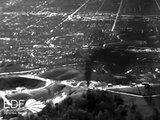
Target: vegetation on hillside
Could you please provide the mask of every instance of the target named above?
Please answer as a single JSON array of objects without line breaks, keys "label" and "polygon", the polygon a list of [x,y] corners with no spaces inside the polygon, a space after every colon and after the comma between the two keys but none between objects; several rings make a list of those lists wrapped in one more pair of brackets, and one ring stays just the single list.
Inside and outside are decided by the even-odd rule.
[{"label": "vegetation on hillside", "polygon": [[[131,105],[126,105],[121,97],[117,95],[114,95],[105,91],[91,90],[87,90],[89,91],[80,95],[78,94],[72,95],[70,96],[59,104],[53,104],[52,99],[48,102],[46,102],[46,106],[42,111],[35,114],[28,112],[24,118],[20,115],[17,116],[19,117],[15,117],[14,120],[23,120],[21,119],[30,120],[53,120],[51,119],[60,120],[143,120],[147,118],[143,118],[143,117],[138,110],[136,104],[132,103]],[[160,119],[160,115],[159,115],[157,110],[155,109],[154,108],[155,114],[153,115],[149,118],[146,119],[148,120],[156,120]]]}]

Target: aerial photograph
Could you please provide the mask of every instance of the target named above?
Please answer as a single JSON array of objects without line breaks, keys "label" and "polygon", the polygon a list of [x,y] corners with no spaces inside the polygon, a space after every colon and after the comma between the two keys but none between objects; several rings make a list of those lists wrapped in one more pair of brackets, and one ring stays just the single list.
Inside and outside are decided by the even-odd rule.
[{"label": "aerial photograph", "polygon": [[160,120],[160,0],[0,0],[0,120]]}]

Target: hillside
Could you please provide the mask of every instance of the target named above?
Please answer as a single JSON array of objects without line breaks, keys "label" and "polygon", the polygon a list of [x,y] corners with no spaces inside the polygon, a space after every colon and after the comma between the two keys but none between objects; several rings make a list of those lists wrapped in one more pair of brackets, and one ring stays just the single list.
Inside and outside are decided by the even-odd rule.
[{"label": "hillside", "polygon": [[[159,99],[160,99],[159,95],[160,93],[159,84],[151,84],[151,89],[141,83],[134,86],[128,85],[108,85],[111,83],[96,81],[90,81],[90,84],[87,88],[87,82],[82,80],[77,81],[71,78],[67,79],[61,79],[64,78],[69,78],[67,76],[74,73],[80,73],[79,71],[72,69],[63,69],[58,68],[50,71],[41,75],[42,76],[48,78],[46,79],[41,77],[25,75],[19,76],[2,77],[0,81],[3,88],[0,92],[6,95],[4,96],[9,100],[25,100],[26,103],[29,99],[34,99],[37,101],[41,101],[46,106],[38,112],[33,112],[35,113],[30,112],[27,114],[22,115],[17,113],[18,117],[13,118],[19,120],[26,117],[30,120],[32,115],[36,119],[55,119],[55,118],[59,120],[63,119],[67,119],[72,120],[72,119],[85,120],[83,119],[92,120],[99,120],[108,118],[117,120],[119,118],[123,119],[130,120],[132,115],[133,120],[141,119],[139,120],[147,119],[152,120],[152,118],[159,117],[159,112],[160,108]],[[14,116],[4,116],[3,100],[1,96],[0,102],[1,112],[1,116],[11,118]],[[15,111],[20,111],[17,107]],[[84,114],[84,117],[80,116],[80,114]],[[56,77],[61,75],[65,77]],[[62,78],[56,80],[53,78]],[[38,108],[31,108],[36,110]],[[52,79],[48,79],[49,76]],[[21,107],[24,108],[23,104]],[[15,116],[17,114],[12,114]]]}]

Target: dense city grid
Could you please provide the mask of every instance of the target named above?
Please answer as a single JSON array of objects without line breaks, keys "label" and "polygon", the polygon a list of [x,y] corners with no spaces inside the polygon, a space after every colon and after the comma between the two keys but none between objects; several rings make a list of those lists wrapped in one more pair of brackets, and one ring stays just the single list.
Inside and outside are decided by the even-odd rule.
[{"label": "dense city grid", "polygon": [[[18,0],[16,1],[8,1],[8,3],[4,2],[5,6],[1,5],[0,30],[0,39],[1,51],[0,55],[1,67],[1,72],[11,72],[28,70],[32,70],[34,69],[42,71],[48,69],[48,67],[55,67],[70,66],[74,67],[78,69],[84,66],[85,60],[85,52],[83,46],[87,45],[94,46],[101,46],[104,44],[108,45],[113,44],[119,40],[116,35],[126,30],[131,31],[138,30],[147,33],[149,37],[142,41],[141,38],[132,38],[137,40],[131,41],[129,37],[127,42],[121,41],[124,45],[137,47],[137,43],[140,44],[146,44],[145,47],[153,48],[154,47],[159,47],[159,16],[160,12],[159,5],[159,1],[155,0],[135,0],[137,1],[129,0],[87,0],[89,1],[81,0],[72,1],[74,0],[65,1],[63,0],[58,1],[52,0],[30,0],[24,1]],[[159,53],[155,52],[156,53],[150,55],[144,52],[144,56],[141,58],[137,57],[137,59],[145,59],[144,62],[148,63],[143,66],[152,66],[152,69],[156,69],[157,65]],[[136,48],[137,50],[142,49],[140,48]]]}]

